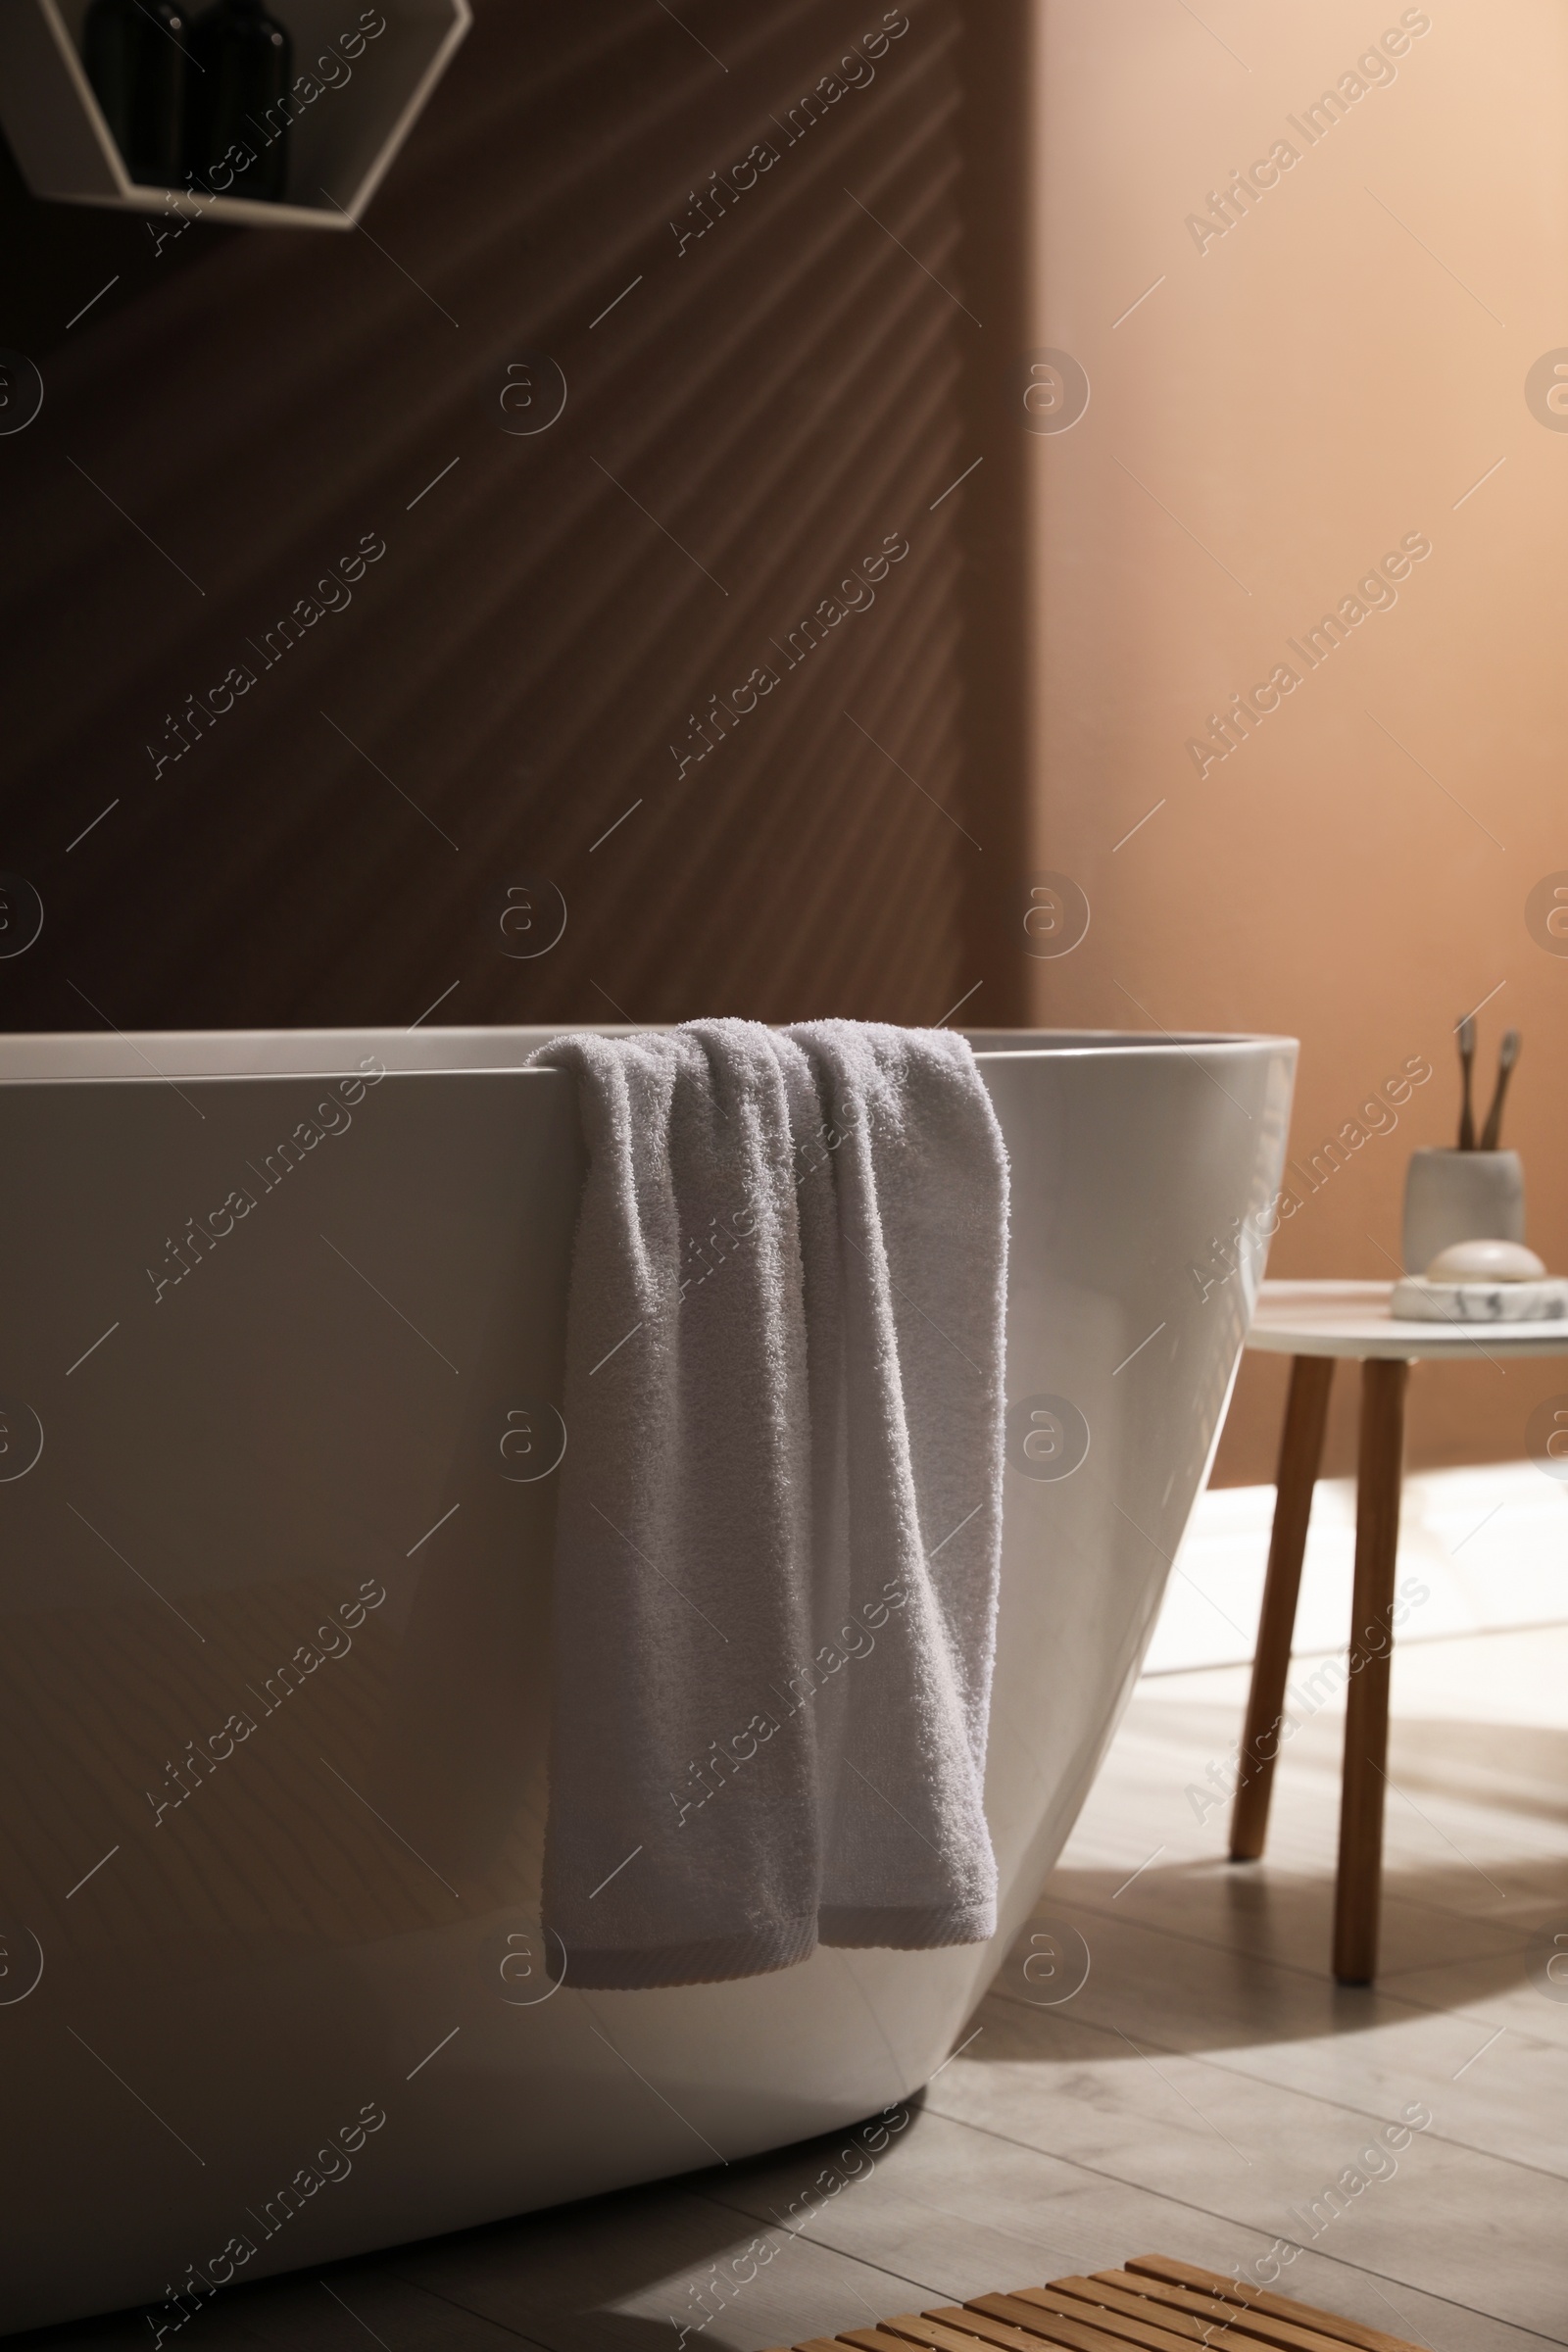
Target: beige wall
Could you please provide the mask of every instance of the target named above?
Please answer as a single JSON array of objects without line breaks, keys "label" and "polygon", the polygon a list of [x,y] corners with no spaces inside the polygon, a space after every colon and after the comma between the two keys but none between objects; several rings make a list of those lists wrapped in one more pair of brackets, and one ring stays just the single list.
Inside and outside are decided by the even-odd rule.
[{"label": "beige wall", "polygon": [[[1408,1148],[1454,1140],[1454,1019],[1477,1003],[1487,1080],[1503,1026],[1525,1033],[1506,1138],[1525,1152],[1532,1243],[1568,1271],[1564,1039],[1568,963],[1535,944],[1525,922],[1531,887],[1568,862],[1568,432],[1546,428],[1526,403],[1526,372],[1568,338],[1568,12],[1555,0],[1437,0],[1425,11],[1378,0],[1204,0],[1197,16],[1174,0],[1039,0],[1040,222],[1033,339],[1075,356],[1093,386],[1089,408],[1071,430],[1028,436],[1045,578],[1037,615],[1036,864],[1071,874],[1094,908],[1090,934],[1070,956],[1035,964],[1037,1016],[1058,1023],[1287,1030],[1303,1042],[1291,1150],[1303,1161],[1413,1056],[1436,1073],[1283,1227],[1270,1259],[1275,1275],[1391,1274]],[[1519,1456],[1530,1405],[1568,1383],[1559,1365],[1423,1369],[1413,1390],[1412,1461]],[[1269,1475],[1285,1371],[1251,1360],[1240,1384],[1217,1472],[1228,1483]],[[1288,647],[1414,532],[1432,549],[1316,670]],[[1188,739],[1282,662],[1302,678],[1247,741],[1200,773]],[[1430,24],[1314,146],[1291,123],[1391,30]],[[1198,239],[1186,217],[1284,138],[1300,156],[1226,233]],[[1333,1440],[1335,1466],[1349,1467],[1354,1380],[1342,1379]]]}]

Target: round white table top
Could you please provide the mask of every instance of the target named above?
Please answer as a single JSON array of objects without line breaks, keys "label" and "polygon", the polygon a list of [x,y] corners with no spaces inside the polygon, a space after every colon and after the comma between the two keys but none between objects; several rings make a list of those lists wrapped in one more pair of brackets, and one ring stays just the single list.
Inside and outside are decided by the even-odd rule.
[{"label": "round white table top", "polygon": [[1456,1324],[1393,1319],[1389,1310],[1392,1282],[1264,1281],[1246,1343],[1249,1348],[1285,1354],[1365,1358],[1454,1359],[1481,1356],[1568,1354],[1568,1321]]}]

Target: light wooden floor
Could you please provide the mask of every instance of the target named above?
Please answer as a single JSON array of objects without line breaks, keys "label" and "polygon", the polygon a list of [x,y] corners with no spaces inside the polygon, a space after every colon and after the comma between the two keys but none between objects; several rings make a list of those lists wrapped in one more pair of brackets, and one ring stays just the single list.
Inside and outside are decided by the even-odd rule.
[{"label": "light wooden floor", "polygon": [[[722,2305],[693,2344],[747,2352],[1155,2250],[1227,2270],[1255,2263],[1278,2237],[1307,2241],[1278,2286],[1443,2352],[1510,2352],[1568,2340],[1568,1998],[1551,1999],[1534,1978],[1544,1933],[1568,1926],[1568,1627],[1414,1643],[1396,1660],[1383,1981],[1375,1991],[1336,1989],[1327,1971],[1341,1716],[1327,1703],[1304,1723],[1281,1763],[1269,1860],[1238,1870],[1223,1862],[1224,1804],[1200,1819],[1187,1790],[1223,1763],[1240,1726],[1246,1673],[1234,1668],[1147,1679],[1036,1919],[908,2126],[794,2238],[775,2219],[836,2158],[848,2135],[658,2187],[437,2241],[226,2299],[202,2314],[199,2333],[211,2352],[263,2343],[314,2352],[485,2352],[522,2341],[556,2352],[677,2352],[678,2328]],[[1317,2230],[1299,2216],[1356,2163],[1374,2129],[1409,2110],[1431,2114],[1387,2178],[1372,2180]],[[1023,1971],[1031,1940],[1073,1925],[1092,1956],[1087,1984],[1064,2007],[1045,2008]],[[30,2339],[70,2347],[146,2343],[145,2323],[126,2318]],[[714,2269],[763,2234],[774,2251],[754,2280],[717,2297]]]}]

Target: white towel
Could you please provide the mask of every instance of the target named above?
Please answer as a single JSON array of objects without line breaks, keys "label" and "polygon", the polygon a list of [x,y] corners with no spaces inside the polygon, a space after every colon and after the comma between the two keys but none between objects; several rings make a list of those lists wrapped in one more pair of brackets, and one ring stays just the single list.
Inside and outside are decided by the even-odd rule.
[{"label": "white towel", "polygon": [[1000,1555],[1007,1185],[1003,1137],[968,1043],[952,1033],[826,1021],[781,1031],[720,1019],[625,1039],[562,1036],[532,1057],[577,1074],[589,1165],[574,1245],[568,1318],[564,1456],[556,1557],[551,1787],[544,1870],[544,1922],[565,1944],[567,1980],[587,1988],[652,1986],[748,1977],[804,1961],[818,1943],[920,1949],[987,1939],[995,1931],[996,1871],[982,1801]]}]

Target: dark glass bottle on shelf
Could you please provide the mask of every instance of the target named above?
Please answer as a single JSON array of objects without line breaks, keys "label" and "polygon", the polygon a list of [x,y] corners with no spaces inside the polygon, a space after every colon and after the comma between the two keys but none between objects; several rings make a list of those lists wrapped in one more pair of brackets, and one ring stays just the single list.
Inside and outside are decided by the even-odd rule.
[{"label": "dark glass bottle on shelf", "polygon": [[82,64],[130,178],[139,184],[178,187],[184,166],[189,13],[179,0],[92,0],[84,24]]},{"label": "dark glass bottle on shelf", "polygon": [[197,183],[219,194],[276,201],[285,195],[293,47],[287,30],[256,0],[219,0],[196,19],[191,37],[192,72],[186,162]]}]

